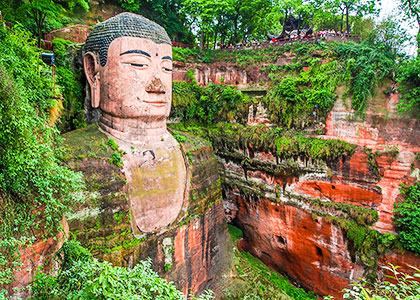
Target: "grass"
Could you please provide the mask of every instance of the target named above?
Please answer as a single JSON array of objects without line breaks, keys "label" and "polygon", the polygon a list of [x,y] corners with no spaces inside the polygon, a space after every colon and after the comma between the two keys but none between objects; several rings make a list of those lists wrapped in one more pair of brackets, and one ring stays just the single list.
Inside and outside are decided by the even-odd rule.
[{"label": "grass", "polygon": [[[317,297],[312,293],[296,287],[289,282],[287,278],[266,266],[257,258],[246,252],[235,249],[234,248],[235,258],[235,265],[236,273],[233,277],[229,289],[224,291],[224,296],[220,299],[225,300],[247,299],[258,300],[298,300],[317,299]],[[234,242],[243,237],[242,231],[237,227],[229,225],[229,232]]]}]

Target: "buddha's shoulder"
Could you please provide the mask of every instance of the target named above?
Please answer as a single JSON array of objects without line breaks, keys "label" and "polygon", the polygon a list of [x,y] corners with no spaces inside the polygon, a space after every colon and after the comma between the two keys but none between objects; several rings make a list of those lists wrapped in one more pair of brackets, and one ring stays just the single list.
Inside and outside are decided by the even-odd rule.
[{"label": "buddha's shoulder", "polygon": [[215,177],[217,180],[218,174],[218,163],[214,155],[211,144],[208,140],[202,138],[185,132],[172,130],[172,135],[176,138],[180,145],[193,176],[201,174],[202,175],[197,177]]},{"label": "buddha's shoulder", "polygon": [[100,130],[97,124],[92,124],[87,127],[71,131],[63,134],[64,142],[64,147],[63,160],[77,160],[89,158],[94,158],[98,159],[105,158],[110,159],[118,147],[114,141],[106,136],[107,135]]}]

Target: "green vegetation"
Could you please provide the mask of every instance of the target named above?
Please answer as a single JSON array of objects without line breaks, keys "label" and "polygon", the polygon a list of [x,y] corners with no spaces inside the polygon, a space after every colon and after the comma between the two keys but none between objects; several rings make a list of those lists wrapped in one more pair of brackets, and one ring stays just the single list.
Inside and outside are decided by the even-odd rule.
[{"label": "green vegetation", "polygon": [[[400,266],[389,265],[382,268],[390,275],[386,275],[389,279],[382,282],[377,282],[373,284],[363,279],[359,282],[355,282],[350,287],[343,290],[343,298],[351,300],[389,300],[394,299],[409,300],[418,299],[420,292],[420,286],[418,279],[420,276],[420,271],[418,268],[412,267],[414,271],[413,275],[399,271]],[[334,297],[330,296],[323,298],[327,300],[333,300]]]},{"label": "green vegetation", "polygon": [[399,203],[396,202],[394,212],[396,213],[394,221],[399,230],[399,239],[403,247],[408,250],[412,251],[417,254],[420,254],[420,242],[419,238],[420,232],[420,182],[418,181],[410,185],[402,185],[401,190],[401,194],[405,196],[405,199]]},{"label": "green vegetation", "polygon": [[21,244],[27,245],[31,240],[47,238],[56,235],[60,230],[63,214],[74,201],[80,200],[77,191],[82,191],[83,186],[80,174],[75,173],[60,164],[57,157],[62,153],[57,129],[51,122],[50,112],[58,105],[56,99],[59,95],[53,84],[55,78],[45,72],[49,68],[40,60],[40,51],[29,38],[27,32],[16,28],[13,32],[0,25],[0,133],[0,202],[2,208],[0,212],[0,287],[12,281],[12,270],[19,261],[16,255],[17,247]]},{"label": "green vegetation", "polygon": [[[235,247],[235,268],[237,273],[233,278],[230,284],[230,288],[224,291],[223,300],[238,300],[242,299],[271,300],[301,300],[318,299],[312,292],[307,292],[301,288],[298,288],[291,284],[288,279],[265,265],[261,261],[245,251],[238,251]],[[228,225],[230,234],[234,243],[242,237],[243,233],[237,226]]]},{"label": "green vegetation", "polygon": [[354,153],[355,145],[339,140],[326,140],[304,136],[294,131],[283,130],[280,128],[271,129],[265,125],[251,126],[246,126],[239,124],[232,124],[219,122],[217,125],[205,126],[194,124],[173,124],[169,125],[174,129],[191,133],[207,139],[211,142],[216,152],[224,152],[229,151],[233,153],[239,150],[246,150],[268,152],[283,160],[289,158],[301,158],[305,160],[311,159],[329,162],[335,162],[342,157],[349,156]]},{"label": "green vegetation", "polygon": [[173,82],[173,100],[171,116],[181,121],[185,121],[194,120],[206,124],[221,121],[231,121],[236,120],[240,122],[245,122],[247,115],[247,108],[250,101],[248,96],[240,92],[231,86],[211,84],[205,87],[200,87],[194,80],[190,83],[184,82]]},{"label": "green vegetation", "polygon": [[73,10],[74,7],[79,6],[86,11],[89,9],[88,1],[82,0],[65,0],[61,1],[53,0],[31,0],[27,1],[21,0],[5,0],[0,3],[0,10],[4,15],[4,20],[18,24],[22,24],[37,37],[38,47],[40,47],[43,34],[47,33],[48,31],[62,27],[69,22],[69,19],[65,17],[66,12]]},{"label": "green vegetation", "polygon": [[[60,268],[57,275],[51,275],[43,273],[38,273],[35,278],[31,286],[32,295],[32,299],[42,300],[69,299],[151,299],[184,300],[184,296],[174,285],[159,277],[157,273],[152,270],[151,265],[151,260],[141,261],[132,268],[115,267],[108,262],[100,262],[92,256],[86,249],[82,248],[78,242],[70,241],[65,243],[56,256],[60,264]],[[213,297],[211,292],[206,292],[201,296],[191,300],[203,300],[212,299]]]},{"label": "green vegetation", "polygon": [[337,44],[335,50],[340,59],[344,60],[346,63],[347,78],[349,78],[348,91],[352,96],[352,106],[357,112],[362,112],[366,109],[368,97],[372,95],[374,88],[378,86],[384,79],[390,77],[395,67],[395,56],[382,45],[370,45],[366,43],[357,44],[353,43],[344,43],[342,44]]},{"label": "green vegetation", "polygon": [[365,268],[365,272],[364,276],[371,282],[375,282],[377,278],[378,261],[381,256],[387,253],[391,249],[398,249],[400,246],[395,235],[388,233],[382,234],[376,230],[370,228],[369,226],[361,225],[352,220],[333,217],[332,216],[331,221],[340,227],[345,233],[349,243],[351,253],[359,258],[361,263]]},{"label": "green vegetation", "polygon": [[126,153],[124,151],[119,149],[119,147],[112,138],[109,138],[106,143],[112,150],[114,150],[110,159],[110,163],[118,167],[119,169],[123,164],[122,156]]},{"label": "green vegetation", "polygon": [[171,132],[176,141],[180,142],[181,143],[186,141],[186,137],[178,132],[178,131],[173,130],[172,132]]},{"label": "green vegetation", "polygon": [[71,41],[58,38],[52,41],[54,48],[54,53],[56,57],[56,65],[57,83],[59,86],[62,97],[61,97],[63,108],[62,112],[60,112],[60,117],[58,125],[60,132],[66,132],[74,129],[81,128],[86,126],[84,115],[84,109],[85,87],[82,81],[82,70],[73,66],[75,53],[78,49]]},{"label": "green vegetation", "polygon": [[[395,56],[382,45],[365,42],[358,44],[353,42],[333,44],[295,45],[293,49],[297,55],[295,63],[287,67],[294,72],[278,71],[269,76],[273,83],[267,98],[267,105],[273,122],[289,127],[305,127],[308,120],[315,118],[310,116],[315,110],[317,118],[325,119],[326,115],[332,108],[337,97],[337,88],[341,85],[347,85],[347,93],[352,99],[352,106],[359,114],[363,114],[367,106],[368,100],[375,92],[375,88],[382,83],[385,79],[390,77],[395,69]],[[303,72],[302,66],[307,66],[308,70]],[[323,57],[318,57],[321,51]]]},{"label": "green vegetation", "polygon": [[400,85],[398,88],[398,92],[400,93],[401,97],[401,101],[398,105],[399,111],[414,111],[416,118],[420,118],[420,79],[418,75],[420,72],[420,57],[415,59],[407,60],[403,62],[400,66],[400,71],[398,74],[397,80]]},{"label": "green vegetation", "polygon": [[404,19],[413,25],[413,23],[416,29],[417,29],[417,33],[416,40],[418,48],[418,54],[420,54],[420,1],[418,0],[401,0],[401,4],[400,8],[404,14]]},{"label": "green vegetation", "polygon": [[[343,85],[348,88],[340,95],[345,99],[347,95],[352,98],[351,105],[358,115],[364,115],[369,99],[374,96],[378,87],[396,71],[395,55],[388,46],[368,40],[360,44],[350,42],[346,43],[328,44],[321,42],[314,44],[296,44],[292,46],[278,47],[271,47],[264,49],[229,52],[218,52],[207,50],[205,55],[215,62],[233,62],[246,69],[259,68],[263,75],[267,75],[268,92],[263,102],[268,111],[271,122],[283,127],[301,129],[312,127],[325,120],[338,97],[338,88]],[[235,121],[243,124],[246,119],[248,110],[253,100],[237,92],[234,87],[210,84],[207,88],[198,86],[191,74],[189,74],[190,82],[174,83],[173,91],[174,97],[172,115],[182,121],[194,120],[203,123],[210,123],[220,121]],[[401,91],[407,90],[410,94],[402,97],[411,103],[408,109],[416,105],[415,89],[409,88],[416,86],[415,70],[400,79],[402,83]],[[175,57],[183,61],[202,61],[204,52],[188,49],[177,49]],[[277,63],[279,58],[292,60],[291,64]]]}]

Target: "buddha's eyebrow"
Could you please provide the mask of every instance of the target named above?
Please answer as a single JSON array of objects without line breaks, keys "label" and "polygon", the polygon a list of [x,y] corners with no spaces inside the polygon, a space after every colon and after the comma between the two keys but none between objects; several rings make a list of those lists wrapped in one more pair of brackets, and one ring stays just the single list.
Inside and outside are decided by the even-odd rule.
[{"label": "buddha's eyebrow", "polygon": [[165,56],[161,58],[163,59],[167,59],[172,61],[172,58],[169,56]]},{"label": "buddha's eyebrow", "polygon": [[151,55],[144,51],[140,50],[130,50],[126,51],[120,54],[120,56],[127,54],[133,54],[131,53],[141,54],[146,56],[150,58],[151,58]]}]

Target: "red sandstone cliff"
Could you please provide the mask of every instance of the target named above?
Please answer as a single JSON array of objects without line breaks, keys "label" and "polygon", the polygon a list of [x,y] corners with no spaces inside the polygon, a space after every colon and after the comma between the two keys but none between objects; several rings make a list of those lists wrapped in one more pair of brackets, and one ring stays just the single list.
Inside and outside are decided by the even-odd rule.
[{"label": "red sandstone cliff", "polygon": [[[237,159],[239,154],[246,158],[250,158],[249,154],[239,151],[231,155],[221,155],[220,159],[225,181],[225,194],[224,205],[229,221],[242,228],[245,237],[240,244],[241,248],[250,252],[278,271],[288,274],[295,282],[321,295],[331,294],[340,298],[340,291],[352,281],[367,274],[367,269],[383,265],[388,262],[402,266],[408,271],[408,265],[420,266],[420,258],[410,253],[389,252],[385,248],[368,258],[357,252],[337,220],[330,216],[341,217],[334,208],[323,208],[321,216],[317,211],[319,207],[310,200],[318,197],[323,203],[346,203],[378,211],[379,219],[371,227],[382,233],[396,233],[392,220],[394,203],[398,200],[400,183],[414,180],[410,175],[420,164],[416,159],[415,153],[420,151],[420,122],[416,120],[397,115],[395,105],[398,101],[398,94],[392,94],[388,97],[379,91],[373,100],[364,118],[359,118],[343,104],[342,97],[337,101],[326,122],[326,135],[317,136],[326,139],[340,139],[357,145],[356,151],[351,157],[336,162],[332,165],[315,162],[311,160],[293,162],[300,170],[300,176],[293,172],[286,176],[281,176],[262,170],[252,171],[244,169]],[[287,162],[276,162],[274,156],[268,153],[253,153],[253,159],[266,166],[273,166]],[[276,197],[274,192],[280,186],[284,187]],[[371,260],[376,260],[375,255],[380,256],[377,265]]]},{"label": "red sandstone cliff", "polygon": [[223,274],[230,271],[231,265],[232,245],[223,211],[220,182],[218,179],[217,162],[207,142],[191,136],[182,145],[188,167],[189,194],[186,212],[171,224],[166,232],[150,234],[142,238],[137,238],[133,235],[130,220],[130,208],[126,193],[126,180],[121,168],[109,163],[112,152],[105,147],[108,137],[98,129],[97,125],[92,125],[86,128],[70,132],[65,134],[68,151],[68,163],[70,167],[83,173],[87,188],[86,201],[84,205],[75,208],[75,213],[69,217],[68,221],[71,234],[97,258],[109,261],[118,266],[133,266],[139,260],[143,260],[149,257],[153,260],[153,267],[164,277],[175,282],[177,288],[189,295],[190,293],[199,294],[210,288],[217,294],[221,293],[224,282]]}]

